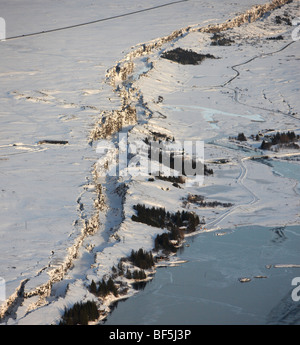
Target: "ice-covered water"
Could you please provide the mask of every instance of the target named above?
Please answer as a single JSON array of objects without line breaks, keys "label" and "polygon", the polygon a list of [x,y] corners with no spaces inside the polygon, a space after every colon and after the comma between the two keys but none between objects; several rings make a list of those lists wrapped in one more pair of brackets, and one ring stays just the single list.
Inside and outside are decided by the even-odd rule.
[{"label": "ice-covered water", "polygon": [[[188,325],[199,324],[253,324],[286,323],[291,324],[300,322],[300,315],[299,302],[293,302],[291,295],[293,287],[291,283],[293,278],[300,275],[300,269],[295,267],[277,268],[273,264],[300,264],[299,246],[300,236],[300,226],[285,228],[268,228],[252,226],[228,231],[222,236],[218,236],[214,233],[204,233],[188,240],[189,247],[185,248],[179,256],[189,262],[177,267],[159,268],[153,281],[147,285],[143,291],[126,301],[118,304],[116,308],[108,318],[106,324],[184,324]],[[250,278],[249,282],[240,282],[239,278]]]},{"label": "ice-covered water", "polygon": [[[280,227],[263,227],[254,225],[201,234],[187,239],[186,246],[177,255],[188,262],[176,267],[159,268],[153,280],[146,285],[145,289],[125,302],[119,303],[105,323],[110,325],[117,324],[184,324],[188,325],[213,324],[300,324],[300,304],[292,299],[292,279],[300,275],[300,255],[299,249],[300,239],[300,226]],[[281,161],[271,161],[275,171],[287,177],[300,180],[299,165]],[[241,278],[251,279],[246,282],[241,282]]]}]

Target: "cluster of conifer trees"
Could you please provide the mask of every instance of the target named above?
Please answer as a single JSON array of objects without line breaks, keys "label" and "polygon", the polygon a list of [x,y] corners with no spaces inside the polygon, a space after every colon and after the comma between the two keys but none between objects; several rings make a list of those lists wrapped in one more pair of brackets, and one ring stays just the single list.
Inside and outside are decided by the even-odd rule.
[{"label": "cluster of conifer trees", "polygon": [[151,268],[154,264],[154,259],[151,251],[149,252],[145,251],[141,248],[137,251],[132,250],[130,257],[128,258],[134,266],[141,268],[131,271],[128,267],[126,273],[125,272],[123,264],[121,259],[117,267],[113,266],[112,269],[113,275],[106,280],[103,277],[102,280],[97,283],[93,280],[92,281],[89,288],[90,292],[94,294],[99,297],[104,297],[111,293],[115,296],[119,296],[119,291],[113,279],[117,275],[124,275],[128,279],[140,280],[146,278],[146,274],[144,270]]},{"label": "cluster of conifer trees", "polygon": [[76,303],[69,309],[65,308],[65,310],[61,320],[60,325],[87,325],[89,321],[92,321],[99,318],[99,312],[96,303],[93,301],[89,301],[85,302]]},{"label": "cluster of conifer trees", "polygon": [[196,230],[196,226],[200,224],[199,216],[192,212],[184,211],[178,211],[175,213],[166,212],[165,208],[159,208],[153,207],[149,208],[142,204],[134,205],[134,209],[137,211],[137,215],[132,215],[132,220],[134,221],[161,228],[165,228],[169,230],[167,233],[159,234],[156,237],[154,243],[154,250],[157,251],[161,249],[172,252],[176,252],[176,247],[171,240],[179,242],[184,236],[183,232],[179,227],[185,226],[187,231],[192,232]]},{"label": "cluster of conifer trees", "polygon": [[[132,219],[135,221],[162,228],[166,228],[170,231],[161,235],[157,235],[154,245],[154,250],[165,249],[169,251],[177,251],[171,240],[181,239],[183,235],[179,227],[185,224],[193,231],[199,223],[199,217],[193,213],[185,211],[173,213],[168,212],[163,208],[148,208],[144,205],[138,204],[133,207],[137,212],[137,216],[133,214]],[[113,266],[112,271],[113,275],[106,280],[103,278],[97,283],[93,280],[89,287],[90,292],[99,297],[104,297],[111,293],[115,296],[119,295],[119,290],[112,277],[116,275],[124,275],[127,279],[142,280],[146,278],[145,269],[149,269],[155,265],[154,259],[151,251],[147,252],[141,248],[138,251],[132,250],[128,260],[135,266],[139,268],[132,271],[128,267],[126,273],[122,261],[119,262],[117,268]],[[84,303],[76,303],[69,309],[66,308],[60,324],[74,325],[79,324],[85,325],[90,321],[99,318],[99,312],[96,303],[92,301]],[[138,284],[137,288],[141,288]]]},{"label": "cluster of conifer trees", "polygon": [[299,135],[296,135],[294,131],[287,131],[289,132],[284,133],[286,132],[280,133],[278,132],[274,135],[272,135],[268,137],[268,141],[263,140],[260,148],[266,150],[270,149],[273,145],[282,144],[294,143],[295,141],[299,140]]},{"label": "cluster of conifer trees", "polygon": [[187,230],[191,232],[195,231],[196,227],[200,222],[198,215],[192,212],[184,211],[178,211],[175,213],[166,212],[165,208],[153,207],[149,208],[142,204],[138,204],[133,207],[137,211],[137,215],[132,215],[132,220],[134,221],[143,223],[152,226],[162,228],[166,228],[170,230],[180,227],[186,224]]},{"label": "cluster of conifer trees", "polygon": [[130,257],[130,261],[134,264],[133,265],[138,267],[142,269],[148,269],[154,266],[154,261],[153,256],[151,251],[149,252],[145,251],[141,248],[137,251],[132,250]]},{"label": "cluster of conifer trees", "polygon": [[154,250],[158,251],[159,250],[164,250],[172,252],[176,252],[177,250],[173,243],[170,240],[170,234],[168,233],[164,233],[162,234],[158,234],[155,239],[154,244]]},{"label": "cluster of conifer trees", "polygon": [[[193,175],[196,175],[196,171],[203,173],[207,176],[213,174],[213,169],[207,167],[207,165],[203,163],[192,158],[187,158],[183,148],[181,153],[179,149],[176,153],[169,148],[168,149],[168,145],[164,146],[166,144],[161,140],[159,138],[157,143],[156,141],[157,137],[154,137],[154,141],[150,142],[148,138],[145,138],[144,142],[149,145],[148,152],[148,156],[149,160],[158,162],[166,167],[170,168],[178,172],[180,176],[163,176],[159,170],[157,178],[167,180],[171,182],[178,183],[185,183],[185,176],[189,175],[195,171]],[[190,173],[188,174],[186,172],[186,167],[189,167]],[[168,143],[171,139],[167,137],[166,140]],[[167,135],[161,134],[162,138]],[[176,139],[173,137],[173,143]]]},{"label": "cluster of conifer trees", "polygon": [[165,176],[160,174],[155,178],[162,180],[174,183],[178,183],[183,184],[185,182],[185,178],[182,176]]},{"label": "cluster of conifer trees", "polygon": [[231,203],[224,203],[217,201],[199,201],[197,204],[201,207],[215,207],[219,206],[226,207],[230,207],[234,205]]},{"label": "cluster of conifer trees", "polygon": [[98,281],[98,287],[94,280],[92,280],[90,287],[90,292],[100,297],[104,297],[113,292],[114,296],[118,296],[118,289],[113,280],[111,276],[106,282],[103,277],[99,283]]},{"label": "cluster of conifer trees", "polygon": [[141,280],[146,278],[146,274],[144,270],[142,269],[136,269],[132,272],[128,269],[126,273],[126,278],[128,279]]},{"label": "cluster of conifer trees", "polygon": [[165,52],[160,56],[163,58],[168,59],[178,63],[186,65],[187,64],[197,65],[197,64],[201,63],[204,59],[208,58],[215,59],[214,55],[208,54],[200,54],[195,52],[191,50],[186,50],[179,47],[178,48]]}]

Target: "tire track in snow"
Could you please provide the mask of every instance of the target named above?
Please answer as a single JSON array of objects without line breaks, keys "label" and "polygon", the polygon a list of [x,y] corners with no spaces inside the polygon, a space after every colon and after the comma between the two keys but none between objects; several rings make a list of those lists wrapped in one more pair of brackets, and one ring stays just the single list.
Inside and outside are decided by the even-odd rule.
[{"label": "tire track in snow", "polygon": [[219,87],[223,87],[230,83],[239,76],[240,76],[240,72],[235,68],[242,66],[243,66],[255,60],[256,59],[271,55],[278,53],[284,50],[296,41],[291,41],[278,50],[271,52],[267,53],[263,53],[255,56],[244,62],[231,66],[231,69],[235,71],[236,73],[236,75],[231,78],[227,81],[219,86]]},{"label": "tire track in snow", "polygon": [[[206,228],[205,232],[210,231],[216,230],[216,227],[226,218],[230,215],[237,210],[247,206],[253,205],[254,204],[260,200],[257,195],[250,190],[246,185],[245,187],[244,180],[246,179],[247,173],[247,168],[244,162],[246,160],[248,160],[252,158],[250,157],[245,157],[243,158],[238,160],[240,167],[240,174],[237,179],[237,183],[245,189],[250,195],[252,199],[248,202],[243,204],[239,204],[232,207],[227,211],[221,215],[216,219],[206,224]],[[207,228],[210,227],[210,229]]]},{"label": "tire track in snow", "polygon": [[128,16],[145,12],[150,11],[164,7],[174,5],[178,3],[190,1],[188,0],[177,0],[179,1],[174,1],[172,2],[143,9],[130,12],[118,15],[108,17],[95,20],[77,24],[46,30],[36,32],[27,34],[23,34],[9,37],[5,38],[5,41],[22,38],[44,34],[60,31],[65,30],[71,29],[84,26],[107,21],[122,18]]},{"label": "tire track in snow", "polygon": [[267,53],[263,53],[253,57],[246,61],[235,65],[231,66],[231,69],[235,71],[236,75],[232,77],[227,81],[219,86],[214,86],[222,88],[226,87],[232,91],[234,92],[234,101],[238,103],[252,108],[281,114],[286,116],[300,121],[300,118],[298,118],[294,116],[289,112],[289,113],[284,112],[278,109],[276,110],[272,109],[268,109],[264,107],[261,107],[253,105],[246,104],[239,101],[238,97],[238,93],[237,89],[232,89],[226,86],[229,84],[233,81],[238,77],[240,76],[240,73],[237,67],[243,66],[257,59],[276,54],[283,51],[294,43],[295,43],[295,41],[291,41],[279,49],[278,50]]}]

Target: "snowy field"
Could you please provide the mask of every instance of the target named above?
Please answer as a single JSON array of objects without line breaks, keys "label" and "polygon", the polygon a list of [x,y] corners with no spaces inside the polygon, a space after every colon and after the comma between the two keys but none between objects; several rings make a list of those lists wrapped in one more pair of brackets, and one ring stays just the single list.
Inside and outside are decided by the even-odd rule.
[{"label": "snowy field", "polygon": [[[300,154],[299,148],[265,152],[259,149],[259,143],[250,137],[267,130],[300,132],[299,99],[300,72],[299,41],[292,41],[291,34],[295,26],[276,20],[276,16],[292,19],[300,17],[299,1],[294,1],[262,16],[256,21],[248,21],[222,31],[231,42],[228,46],[211,45],[213,33],[202,29],[226,22],[255,6],[268,2],[247,0],[236,3],[227,0],[205,2],[193,0],[172,3],[157,0],[147,1],[66,1],[1,1],[1,15],[6,21],[6,41],[0,42],[0,124],[0,174],[0,276],[5,280],[6,300],[2,305],[3,324],[53,324],[59,322],[63,310],[78,301],[97,300],[86,288],[93,279],[98,282],[121,258],[142,247],[146,250],[152,249],[154,237],[164,230],[131,221],[133,206],[138,203],[162,207],[171,212],[188,209],[205,218],[207,224],[198,231],[217,231],[244,225],[283,226],[299,224],[299,190],[297,181],[274,173],[271,166],[249,158],[261,155]],[[105,175],[106,156],[100,159],[97,149],[103,123],[114,124],[115,117],[124,104],[135,109],[137,121],[128,120],[125,112],[122,125],[130,144],[151,137],[155,131],[178,140],[204,141],[204,160],[215,174],[205,177],[203,185],[178,188],[166,181],[156,179],[151,183],[146,175],[118,177]],[[218,59],[205,59],[200,65],[182,65],[162,58],[161,53],[178,47],[214,56]],[[183,201],[190,193],[204,196],[205,200],[232,203],[230,208],[201,208]],[[245,142],[229,139],[242,132],[249,139]],[[51,30],[93,21],[97,22],[56,31]],[[109,297],[99,308],[108,311]],[[227,159],[227,164],[215,164],[217,159]],[[65,141],[61,144],[52,144],[46,140]],[[183,33],[167,37],[180,28]],[[117,141],[115,136],[108,136],[107,140]],[[296,159],[289,164],[300,165]],[[136,154],[136,162],[143,160]],[[270,39],[280,35],[283,39]]]}]

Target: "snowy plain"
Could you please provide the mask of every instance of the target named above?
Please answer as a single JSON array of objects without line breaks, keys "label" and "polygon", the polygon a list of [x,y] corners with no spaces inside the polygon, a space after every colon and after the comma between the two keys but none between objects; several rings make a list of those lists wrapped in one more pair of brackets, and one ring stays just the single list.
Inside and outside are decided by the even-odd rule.
[{"label": "snowy plain", "polygon": [[[97,182],[102,185],[102,198],[95,213],[95,201],[98,197],[94,173],[95,164],[99,157],[96,143],[90,143],[90,134],[102,111],[113,111],[121,106],[122,100],[107,80],[107,72],[140,44],[168,35],[174,31],[192,25],[200,28],[212,24],[222,23],[256,5],[267,1],[242,1],[237,4],[230,1],[215,2],[184,1],[151,10],[75,28],[8,40],[0,42],[1,56],[0,84],[1,110],[0,162],[1,166],[0,215],[0,276],[5,279],[7,298],[21,291],[23,298],[18,300],[9,317],[4,320],[9,324],[50,324],[58,322],[65,307],[82,300],[96,299],[86,288],[92,279],[100,280],[120,258],[129,255],[131,250],[142,247],[148,250],[153,247],[153,237],[162,230],[131,221],[132,206],[137,203],[165,207],[170,211],[183,210],[182,200],[188,193],[204,195],[207,199],[231,202],[235,205],[229,210],[200,209],[190,205],[193,210],[206,218],[206,231],[252,224],[275,226],[299,224],[299,190],[297,181],[273,174],[271,167],[245,158],[257,154],[254,141],[249,155],[237,148],[228,138],[242,132],[247,136],[272,128],[279,131],[293,130],[299,134],[299,42],[294,42],[285,49],[280,50],[291,41],[292,26],[275,24],[274,18],[288,10],[290,16],[299,17],[299,2],[295,1],[256,22],[227,30],[226,34],[236,42],[230,46],[210,46],[212,34],[196,30],[164,44],[161,48],[134,60],[135,65],[143,64],[146,56],[153,67],[139,78],[134,78],[136,71],[132,70],[134,85],[143,94],[143,101],[151,111],[152,116],[144,119],[144,110],[137,114],[139,121],[131,130],[128,139],[134,141],[142,139],[152,130],[159,131],[181,140],[203,140],[205,144],[205,161],[210,162],[219,158],[228,158],[229,163],[222,165],[208,163],[214,170],[214,175],[205,178],[204,185],[190,189],[170,187],[167,182],[156,180],[150,183],[147,176],[136,179],[99,176]],[[78,1],[31,1],[25,2],[1,1],[1,15],[7,22],[7,38],[86,22],[141,10],[169,3],[164,1],[130,2],[125,4],[121,1],[84,2]],[[183,66],[161,58],[161,51],[179,47],[212,54],[219,57],[196,66]],[[69,141],[66,145],[40,144],[45,139]],[[115,192],[115,188],[126,183],[128,188],[125,194]],[[269,40],[265,38],[282,34],[284,40]],[[238,64],[239,76],[225,84],[237,74],[231,67]],[[157,103],[158,96],[163,96],[163,102]],[[101,309],[108,308],[109,301]]]}]

